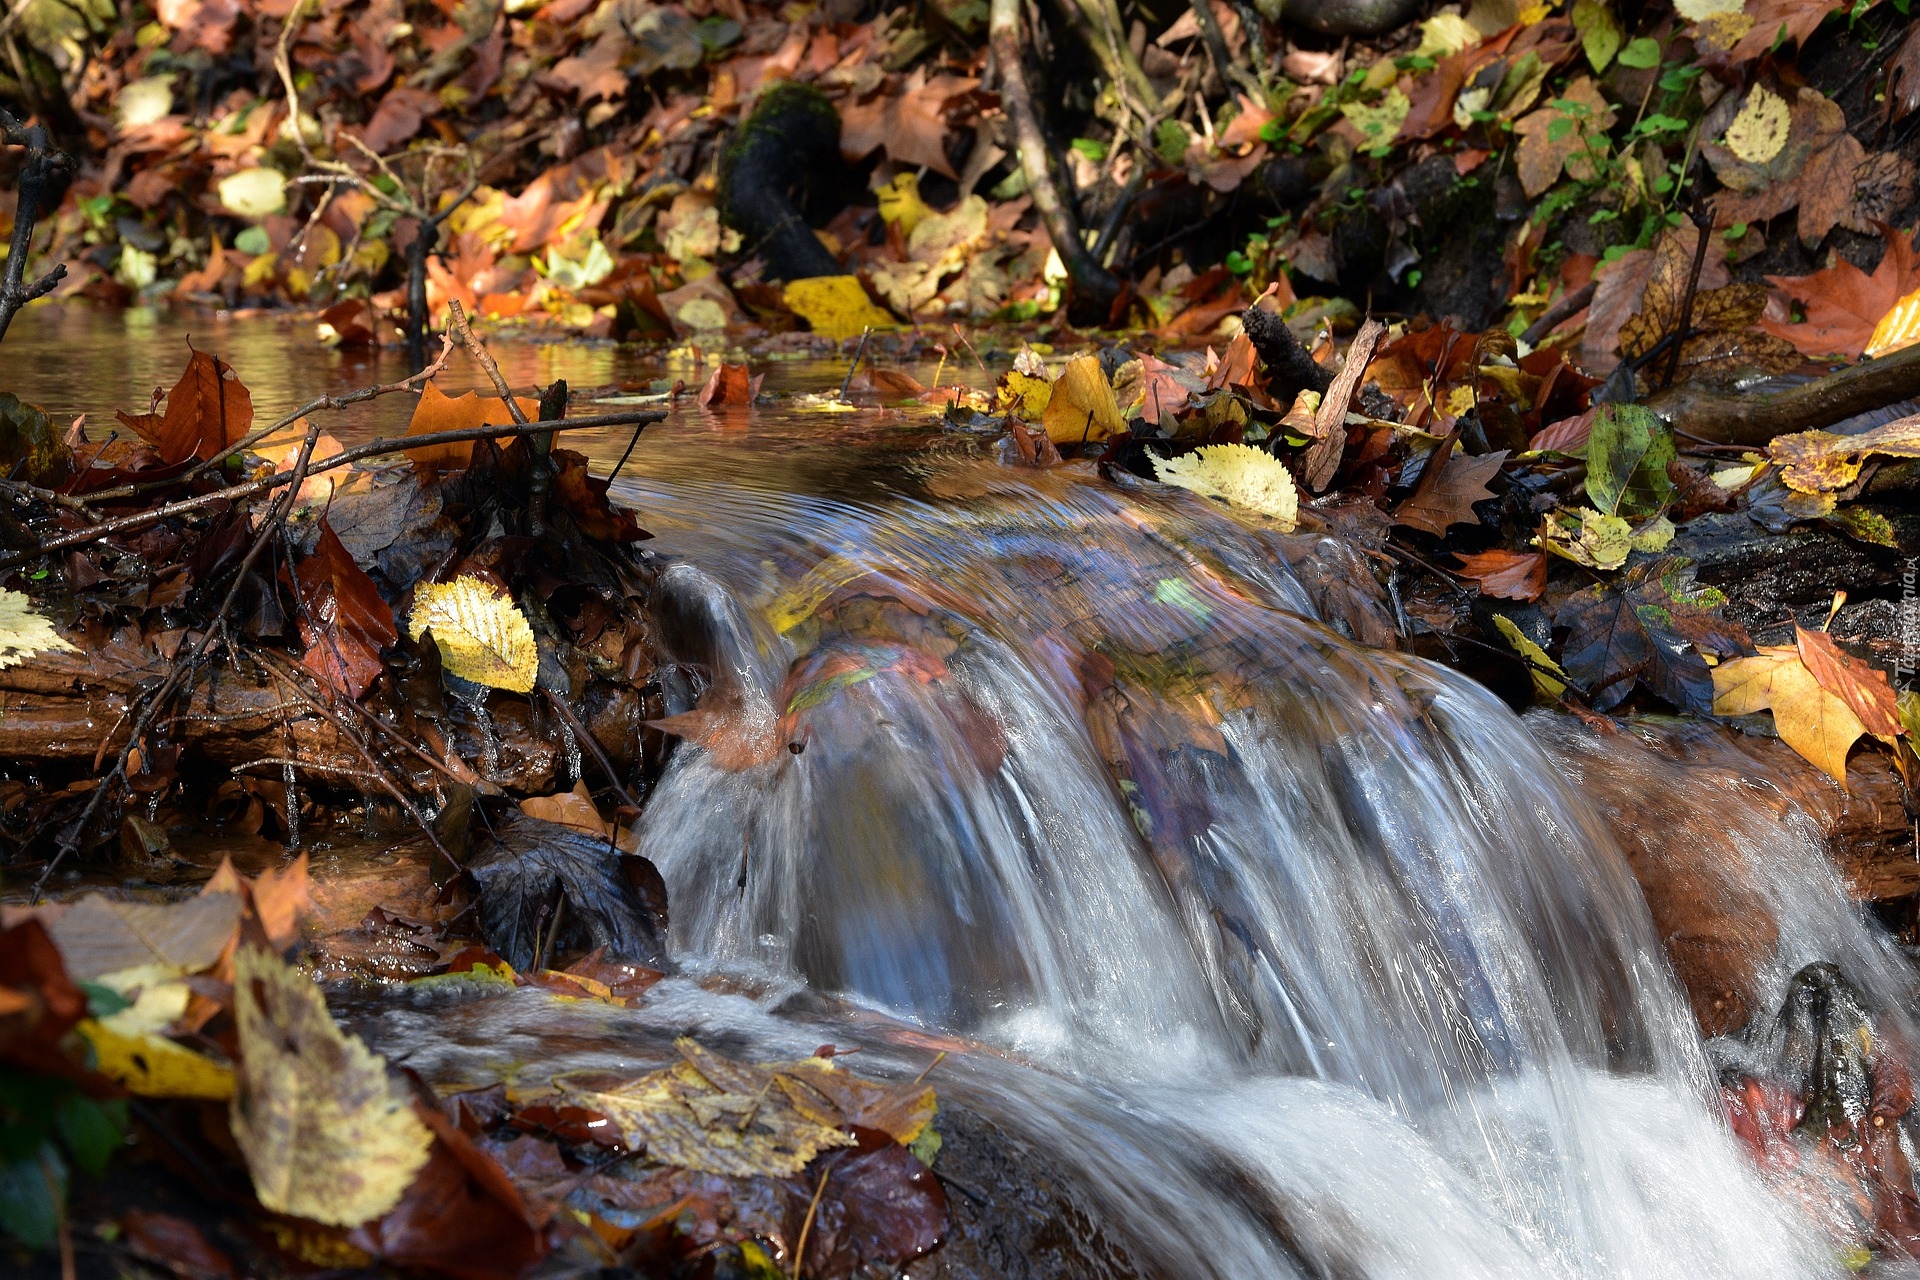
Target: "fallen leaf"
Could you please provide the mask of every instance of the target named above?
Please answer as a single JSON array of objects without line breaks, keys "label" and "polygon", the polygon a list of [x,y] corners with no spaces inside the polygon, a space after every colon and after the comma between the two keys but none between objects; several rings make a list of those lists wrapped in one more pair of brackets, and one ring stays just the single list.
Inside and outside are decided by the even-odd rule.
[{"label": "fallen leaf", "polygon": [[1851,436],[1820,430],[1776,436],[1768,445],[1768,458],[1781,467],[1781,480],[1798,493],[1835,492],[1849,488],[1857,479],[1867,457],[1874,454],[1907,458],[1920,457],[1920,415],[1911,415]]},{"label": "fallen leaf", "polygon": [[1809,356],[1841,355],[1858,359],[1881,321],[1906,297],[1920,291],[1920,255],[1915,255],[1911,234],[1889,229],[1884,235],[1885,251],[1871,276],[1841,257],[1833,266],[1801,277],[1773,276],[1765,277],[1780,295],[1799,302],[1806,318],[1800,324],[1763,318],[1761,328],[1788,341]]},{"label": "fallen leaf", "polygon": [[251,427],[253,411],[250,394],[229,366],[207,353],[194,350],[182,377],[167,395],[165,413],[133,415],[117,411],[116,418],[152,444],[163,461],[174,465],[191,459],[208,460],[245,437]]},{"label": "fallen leaf", "polygon": [[1860,721],[1866,732],[1889,740],[1903,732],[1894,690],[1884,672],[1840,649],[1827,632],[1810,630],[1796,625],[1796,648],[1802,662],[1824,690],[1843,701]]},{"label": "fallen leaf", "polygon": [[1868,170],[1866,149],[1849,132],[1842,108],[1811,87],[1800,88],[1791,107],[1788,141],[1763,163],[1748,162],[1731,147],[1708,142],[1700,149],[1728,189],[1714,199],[1716,225],[1766,221],[1799,207],[1798,231],[1803,245],[1818,245],[1836,224],[1864,234],[1872,231],[1872,220],[1906,204],[1911,195],[1914,177],[1912,166],[1898,157],[1880,160]]},{"label": "fallen leaf", "polygon": [[21,592],[0,588],[0,669],[15,666],[36,654],[55,651],[78,652],[75,646],[58,634],[51,620],[37,612],[30,597]]},{"label": "fallen leaf", "polygon": [[1749,330],[1766,310],[1767,294],[1758,284],[1733,283],[1709,290],[1696,287],[1690,310],[1686,306],[1687,280],[1697,239],[1689,240],[1669,228],[1654,245],[1654,262],[1637,312],[1619,329],[1619,352],[1624,358],[1639,359],[1654,351],[1660,342],[1686,322],[1691,333],[1680,341],[1678,366],[1692,374],[1711,369],[1750,367],[1773,373],[1784,372],[1800,364],[1797,352],[1789,344],[1767,333]]},{"label": "fallen leaf", "polygon": [[602,819],[585,784],[583,780],[576,783],[572,791],[528,798],[520,802],[521,811],[531,817],[569,827],[604,838],[611,834],[612,824]]},{"label": "fallen leaf", "polygon": [[389,1082],[385,1060],[334,1024],[318,985],[273,955],[255,947],[243,947],[235,957],[234,1009],[240,1052],[238,1087],[232,1105],[232,1136],[245,1157],[259,1201],[269,1210],[335,1226],[356,1226],[392,1210],[427,1160],[433,1137],[400,1090]]},{"label": "fallen leaf", "polygon": [[1127,425],[1121,414],[1112,388],[1096,355],[1083,355],[1069,362],[1054,382],[1042,419],[1042,425],[1055,444],[1077,444],[1101,441],[1112,435],[1126,433]]},{"label": "fallen leaf", "polygon": [[1604,514],[1631,517],[1653,514],[1664,508],[1673,496],[1674,486],[1667,473],[1669,464],[1678,457],[1671,430],[1656,414],[1640,405],[1605,403],[1593,417],[1586,455],[1588,466],[1585,491],[1594,508]]},{"label": "fallen leaf", "polygon": [[924,65],[913,72],[897,92],[883,94],[865,103],[852,101],[841,104],[841,150],[846,159],[857,162],[884,145],[889,158],[908,168],[924,165],[950,178],[959,179],[946,153],[945,141],[948,130],[946,114],[949,103],[979,87],[978,78],[947,75],[929,76]]},{"label": "fallen leaf", "polygon": [[[454,397],[446,395],[430,380],[424,387],[410,420],[406,434],[411,436],[474,428],[487,425],[505,426],[513,424],[513,416],[503,399],[470,392]],[[467,467],[472,460],[473,442],[456,442],[410,449],[405,451],[419,473],[424,476]],[[528,421],[536,420],[540,414],[537,400],[516,398]],[[499,437],[497,443],[508,443],[509,437]]]},{"label": "fallen leaf", "polygon": [[50,932],[61,953],[68,973],[80,981],[140,966],[159,965],[177,974],[206,970],[218,960],[241,923],[242,899],[233,893],[205,894],[166,904],[117,901],[95,892],[75,901],[50,923]]},{"label": "fallen leaf", "polygon": [[1713,669],[1714,715],[1737,716],[1771,709],[1780,739],[1845,787],[1847,753],[1866,728],[1847,702],[1825,689],[1804,664],[1796,646],[1766,646],[1753,656],[1724,663]]},{"label": "fallen leaf", "polygon": [[1724,145],[1741,161],[1754,165],[1764,165],[1780,154],[1788,142],[1790,108],[1785,100],[1762,85],[1755,85],[1723,136]]},{"label": "fallen leaf", "polygon": [[1567,689],[1564,681],[1554,677],[1567,674],[1551,658],[1542,647],[1526,635],[1517,624],[1504,615],[1494,614],[1494,623],[1509,645],[1527,661],[1530,676],[1537,696],[1549,700],[1557,699]]},{"label": "fallen leaf", "polygon": [[783,289],[783,299],[788,308],[805,320],[813,331],[837,343],[860,335],[868,329],[889,329],[895,326],[893,316],[872,303],[856,276],[844,275],[799,279],[788,282]]},{"label": "fallen leaf", "polygon": [[684,1061],[610,1089],[581,1087],[561,1076],[554,1081],[562,1097],[608,1117],[628,1146],[644,1150],[650,1161],[734,1177],[785,1176],[797,1173],[822,1151],[855,1143],[840,1126],[820,1123],[795,1106],[785,1090],[776,1089],[776,1072],[723,1058],[686,1038],[676,1041]]},{"label": "fallen leaf", "polygon": [[467,575],[445,584],[423,583],[417,585],[408,624],[410,638],[417,640],[431,628],[445,671],[479,684],[525,694],[534,689],[539,665],[537,646],[527,618],[504,591],[478,577]]},{"label": "fallen leaf", "polygon": [[1901,298],[1877,323],[1862,353],[1869,358],[1876,358],[1911,345],[1920,339],[1920,290]]},{"label": "fallen leaf", "polygon": [[611,845],[605,828],[589,831],[510,811],[495,821],[467,866],[480,890],[482,930],[488,944],[518,970],[533,970],[539,958],[537,940],[557,892],[564,895],[568,931],[617,960],[657,967],[663,962],[665,920],[635,882],[632,873],[651,873],[651,863],[625,855]]},{"label": "fallen leaf", "polygon": [[398,642],[392,611],[371,579],[336,536],[326,517],[321,517],[316,552],[300,563],[295,573],[302,612],[297,621],[304,649],[301,663],[327,685],[353,699],[360,699],[383,670],[380,652]]},{"label": "fallen leaf", "polygon": [[1611,570],[1622,566],[1632,551],[1632,527],[1621,517],[1604,515],[1590,508],[1581,507],[1550,512],[1543,522],[1534,540],[1543,549],[1591,568]]},{"label": "fallen leaf", "polygon": [[1493,550],[1474,554],[1455,553],[1455,558],[1463,562],[1458,576],[1476,581],[1483,595],[1526,601],[1538,599],[1545,587],[1548,569],[1543,553]]},{"label": "fallen leaf", "polygon": [[1385,326],[1376,320],[1368,320],[1356,334],[1350,346],[1340,373],[1335,376],[1315,412],[1315,441],[1301,458],[1302,478],[1308,489],[1318,492],[1325,490],[1337,473],[1344,451],[1346,440],[1345,420],[1361,381],[1385,332]]},{"label": "fallen leaf", "polygon": [[1559,99],[1517,120],[1512,127],[1521,139],[1515,151],[1516,172],[1527,195],[1537,198],[1557,182],[1563,171],[1581,182],[1595,177],[1595,153],[1607,149],[1606,136],[1617,115],[1591,77],[1581,76],[1570,84]]},{"label": "fallen leaf", "polygon": [[639,526],[630,510],[613,504],[610,498],[611,480],[590,474],[586,455],[573,450],[553,449],[549,456],[554,469],[551,492],[558,504],[570,514],[579,530],[590,539],[622,543],[646,540],[653,535]]},{"label": "fallen leaf", "polygon": [[78,1031],[93,1048],[99,1072],[137,1096],[225,1101],[235,1096],[235,1074],[233,1069],[156,1033],[124,1033],[103,1021],[89,1019],[79,1024]]},{"label": "fallen leaf", "polygon": [[169,1214],[134,1209],[127,1212],[120,1223],[128,1249],[138,1258],[191,1280],[230,1280],[236,1273],[231,1258],[208,1242],[199,1228],[189,1221]]},{"label": "fallen leaf", "polygon": [[1714,688],[1703,650],[1721,658],[1745,652],[1749,646],[1744,630],[1714,612],[1725,604],[1725,595],[1712,588],[1696,587],[1687,573],[1691,562],[1678,556],[1634,565],[1616,582],[1596,584],[1570,597],[1559,608],[1555,621],[1570,631],[1561,653],[1566,672],[1587,692],[1596,710],[1608,710],[1622,702],[1636,685],[1642,685],[1679,710],[1707,713],[1713,705]]},{"label": "fallen leaf", "polygon": [[1172,458],[1152,457],[1155,473],[1160,482],[1226,501],[1229,505],[1274,519],[1284,531],[1292,531],[1298,520],[1298,492],[1292,476],[1283,462],[1262,451],[1243,444],[1205,445],[1190,454]]},{"label": "fallen leaf", "polygon": [[720,362],[699,393],[698,402],[702,408],[726,408],[751,406],[757,398],[764,375],[751,376],[747,365],[733,365]]},{"label": "fallen leaf", "polygon": [[1846,0],[1746,0],[1743,17],[1751,21],[1751,26],[1730,51],[1730,61],[1737,64],[1762,56],[1778,44],[1798,48],[1819,26],[1828,14],[1846,6]]},{"label": "fallen leaf", "polygon": [[1448,528],[1455,524],[1476,524],[1480,519],[1473,510],[1473,503],[1494,497],[1486,483],[1498,472],[1509,451],[1501,450],[1470,458],[1456,450],[1448,454],[1439,474],[1428,484],[1424,475],[1414,494],[1393,512],[1394,523],[1423,530],[1437,537],[1444,537]]},{"label": "fallen leaf", "polygon": [[[1581,349],[1588,363],[1597,369],[1612,368],[1623,327],[1641,308],[1657,265],[1671,272],[1661,252],[1670,238],[1678,243],[1665,252],[1675,254],[1681,262],[1690,264],[1700,232],[1689,222],[1680,227],[1664,230],[1654,248],[1629,251],[1613,263],[1602,265],[1595,273],[1596,288]],[[1724,255],[1707,252],[1695,290],[1707,291],[1728,285],[1731,278]]]}]

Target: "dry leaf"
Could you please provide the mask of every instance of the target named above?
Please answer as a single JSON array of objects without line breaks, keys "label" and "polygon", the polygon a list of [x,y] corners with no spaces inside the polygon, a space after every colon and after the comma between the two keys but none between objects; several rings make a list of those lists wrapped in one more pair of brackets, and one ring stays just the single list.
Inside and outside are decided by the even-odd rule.
[{"label": "dry leaf", "polygon": [[1368,320],[1360,329],[1349,348],[1341,371],[1333,380],[1315,412],[1315,440],[1301,460],[1303,479],[1308,488],[1316,492],[1324,490],[1337,473],[1344,451],[1346,439],[1345,419],[1361,380],[1385,331],[1385,326],[1376,320]]},{"label": "dry leaf", "polygon": [[726,408],[751,406],[757,398],[764,375],[751,376],[748,366],[723,363],[718,364],[699,394],[698,402],[702,408]]},{"label": "dry leaf", "polygon": [[[1786,342],[1768,333],[1747,331],[1762,317],[1768,297],[1764,288],[1756,284],[1729,284],[1709,290],[1696,289],[1688,322],[1692,334],[1680,343],[1679,366],[1692,372],[1716,368],[1751,367],[1767,372],[1783,372],[1800,364],[1798,353]],[[1639,359],[1681,325],[1693,250],[1697,242],[1668,229],[1655,244],[1652,266],[1638,313],[1627,320],[1619,330],[1619,351],[1624,358]]]},{"label": "dry leaf", "polygon": [[520,693],[531,692],[536,682],[539,660],[535,639],[526,617],[503,590],[471,574],[445,584],[422,583],[416,587],[413,607],[409,616],[409,635],[416,640],[430,628],[447,672],[476,683]]},{"label": "dry leaf", "polygon": [[1545,589],[1547,570],[1545,556],[1538,552],[1492,551],[1471,554],[1455,553],[1463,566],[1458,572],[1459,576],[1476,581],[1483,595],[1526,601],[1537,600]]},{"label": "dry leaf", "polygon": [[1172,458],[1152,457],[1155,474],[1161,482],[1225,501],[1230,505],[1275,519],[1285,531],[1291,531],[1297,523],[1298,493],[1292,476],[1285,465],[1271,455],[1243,444],[1206,445],[1188,455]]},{"label": "dry leaf", "polygon": [[1425,475],[1413,495],[1394,512],[1394,523],[1423,530],[1442,538],[1452,524],[1475,524],[1479,519],[1472,509],[1474,503],[1493,496],[1486,483],[1498,472],[1509,451],[1501,450],[1476,457],[1468,457],[1455,450],[1447,456],[1438,476],[1429,484]]},{"label": "dry leaf", "polygon": [[1055,444],[1076,444],[1101,441],[1112,435],[1125,433],[1128,427],[1120,412],[1115,395],[1096,355],[1083,355],[1069,362],[1054,382],[1041,424]]},{"label": "dry leaf", "polygon": [[[1664,230],[1654,249],[1633,250],[1595,272],[1597,285],[1581,350],[1588,363],[1596,369],[1612,368],[1622,328],[1633,315],[1641,310],[1646,291],[1660,261],[1659,247],[1670,237],[1676,239],[1679,257],[1690,263],[1700,233],[1690,222],[1679,228]],[[1708,251],[1696,287],[1700,291],[1716,289],[1730,283],[1731,277],[1724,255]]]},{"label": "dry leaf", "polygon": [[[424,387],[410,420],[406,434],[411,436],[474,428],[485,425],[504,426],[513,424],[512,415],[503,399],[470,392],[449,398],[431,380]],[[445,471],[465,468],[471,462],[473,442],[455,442],[406,450],[407,454],[422,475],[436,475]],[[516,398],[524,414],[530,421],[538,418],[538,403],[532,399]],[[504,444],[509,438],[502,436],[499,441]]]},{"label": "dry leaf", "polygon": [[1755,85],[1723,137],[1724,145],[1739,159],[1749,164],[1764,165],[1780,154],[1788,143],[1790,108],[1785,100],[1762,85]]},{"label": "dry leaf", "polygon": [[194,351],[186,369],[167,397],[165,413],[136,415],[118,412],[117,418],[154,446],[162,460],[173,465],[192,459],[207,460],[242,439],[251,428],[253,411],[250,394],[229,366],[205,352]]},{"label": "dry leaf", "polygon": [[334,1024],[318,986],[274,955],[246,946],[235,958],[235,1014],[240,1052],[239,1085],[232,1104],[232,1135],[245,1157],[259,1201],[270,1210],[335,1226],[357,1226],[393,1209],[427,1159],[432,1136],[402,1091],[389,1082],[385,1061]]},{"label": "dry leaf", "polygon": [[191,973],[210,968],[218,959],[239,926],[243,902],[237,894],[213,892],[166,904],[117,901],[96,893],[80,898],[52,920],[48,927],[71,977],[85,981],[140,966],[159,965],[176,974]]},{"label": "dry leaf", "polygon": [[[1515,152],[1516,172],[1528,197],[1538,197],[1558,181],[1563,170],[1576,179],[1584,181],[1594,177],[1594,163],[1589,153],[1606,149],[1606,133],[1613,125],[1616,113],[1591,77],[1581,76],[1569,85],[1559,100],[1519,119],[1512,128],[1521,138]],[[1557,122],[1566,122],[1567,128],[1555,128]]]}]

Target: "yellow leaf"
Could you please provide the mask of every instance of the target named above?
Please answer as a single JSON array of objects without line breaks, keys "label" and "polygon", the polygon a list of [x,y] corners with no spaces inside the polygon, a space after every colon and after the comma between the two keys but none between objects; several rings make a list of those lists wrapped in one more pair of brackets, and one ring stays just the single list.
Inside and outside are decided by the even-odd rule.
[{"label": "yellow leaf", "polygon": [[1052,395],[1052,383],[1045,378],[1024,373],[1017,369],[1010,369],[1003,377],[996,394],[996,408],[1002,412],[1014,412],[1025,421],[1035,421],[1043,418]]},{"label": "yellow leaf", "polygon": [[1633,532],[1630,539],[1633,549],[1644,552],[1658,552],[1670,545],[1676,534],[1676,527],[1668,517],[1661,515],[1645,523]]},{"label": "yellow leaf", "polygon": [[1847,703],[1826,690],[1802,662],[1796,647],[1762,647],[1757,655],[1723,663],[1712,670],[1715,691],[1714,714],[1733,717],[1771,708],[1780,739],[1844,786],[1846,781],[1846,757],[1851,746],[1866,731],[1863,724]]},{"label": "yellow leaf", "polygon": [[1541,647],[1525,634],[1517,624],[1504,615],[1494,614],[1494,623],[1509,645],[1529,661],[1529,670],[1536,693],[1547,699],[1555,699],[1565,692],[1566,686],[1563,681],[1554,679],[1548,672],[1564,676],[1565,672]]},{"label": "yellow leaf", "polygon": [[127,1033],[90,1018],[80,1023],[77,1030],[94,1047],[98,1070],[136,1095],[147,1097],[190,1098],[224,1102],[235,1094],[234,1069],[153,1033]]},{"label": "yellow leaf", "polygon": [[1900,457],[1920,457],[1920,415],[1912,415],[1851,436],[1817,429],[1777,437],[1768,444],[1768,457],[1782,468],[1781,479],[1791,488],[1802,493],[1832,493],[1846,488],[1857,480],[1864,458],[1870,454]]},{"label": "yellow leaf", "polygon": [[221,180],[217,186],[219,200],[226,209],[245,218],[260,219],[279,212],[286,207],[286,177],[280,172],[270,168],[259,167],[237,171]]},{"label": "yellow leaf", "polygon": [[649,1160],[689,1169],[738,1177],[785,1177],[798,1172],[822,1150],[853,1144],[855,1140],[837,1124],[822,1124],[798,1108],[785,1090],[775,1088],[776,1072],[725,1059],[684,1038],[676,1042],[685,1061],[610,1089],[578,1088],[562,1078],[554,1082],[568,1099],[608,1117],[629,1147],[644,1147]]},{"label": "yellow leaf", "polygon": [[784,287],[783,298],[788,308],[807,321],[812,330],[836,342],[859,336],[866,328],[887,329],[895,327],[893,316],[872,303],[856,276],[840,275],[793,280]]},{"label": "yellow leaf", "polygon": [[52,651],[77,652],[75,646],[59,635],[51,621],[33,609],[31,599],[23,593],[0,588],[0,670],[18,664],[33,654]]},{"label": "yellow leaf", "polygon": [[1900,300],[1880,319],[1864,349],[1864,354],[1869,357],[1877,357],[1920,341],[1920,289]]},{"label": "yellow leaf", "polygon": [[446,670],[459,677],[494,688],[526,693],[533,689],[538,669],[538,653],[531,627],[523,613],[506,594],[478,577],[464,576],[446,584],[423,583],[416,588],[414,604],[409,616],[409,635],[416,640],[431,628]]},{"label": "yellow leaf", "polygon": [[1128,430],[1111,386],[1096,355],[1083,355],[1069,362],[1053,385],[1042,419],[1043,427],[1055,444],[1076,444],[1099,441]]},{"label": "yellow leaf", "polygon": [[1725,132],[1724,143],[1741,161],[1758,165],[1771,161],[1783,150],[1788,140],[1790,110],[1786,100],[1757,84]]},{"label": "yellow leaf", "polygon": [[923,219],[935,213],[920,196],[917,173],[909,171],[899,174],[877,192],[879,212],[886,223],[898,227],[903,237],[909,236]]},{"label": "yellow leaf", "polygon": [[1169,459],[1153,458],[1156,477],[1162,482],[1208,496],[1222,498],[1231,505],[1272,517],[1290,532],[1297,522],[1298,492],[1292,476],[1283,463],[1264,452],[1242,444],[1206,445],[1189,455]]},{"label": "yellow leaf", "polygon": [[1414,55],[1437,60],[1461,52],[1480,43],[1482,35],[1458,11],[1444,11],[1420,23],[1422,39]]},{"label": "yellow leaf", "polygon": [[1589,567],[1605,570],[1616,569],[1623,565],[1634,546],[1633,530],[1626,520],[1587,508],[1574,508],[1549,514],[1534,542],[1543,549]]},{"label": "yellow leaf", "polygon": [[394,1208],[427,1158],[433,1138],[402,1091],[389,1082],[385,1060],[334,1024],[318,986],[275,956],[252,946],[236,953],[234,995],[241,1062],[231,1118],[232,1133],[246,1160],[259,1201],[269,1210],[335,1226],[357,1226]]}]

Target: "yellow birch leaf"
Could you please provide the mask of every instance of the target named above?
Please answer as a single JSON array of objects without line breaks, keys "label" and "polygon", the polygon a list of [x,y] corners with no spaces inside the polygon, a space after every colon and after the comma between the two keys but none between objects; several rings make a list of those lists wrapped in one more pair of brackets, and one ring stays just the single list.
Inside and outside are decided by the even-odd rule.
[{"label": "yellow birch leaf", "polygon": [[255,947],[242,947],[235,956],[234,1001],[241,1060],[231,1114],[232,1135],[244,1155],[260,1202],[269,1210],[334,1226],[355,1227],[393,1209],[427,1159],[433,1138],[404,1093],[389,1081],[385,1060],[334,1024],[318,986],[274,955]]},{"label": "yellow birch leaf", "polygon": [[50,620],[33,609],[31,599],[23,593],[0,588],[0,669],[14,666],[37,653],[52,651],[76,652],[75,646],[58,634]]},{"label": "yellow birch leaf", "polygon": [[1283,463],[1267,453],[1243,444],[1207,445],[1183,457],[1152,459],[1157,479],[1164,483],[1227,501],[1230,505],[1267,516],[1279,522],[1285,531],[1291,531],[1297,523],[1298,493],[1294,479]]},{"label": "yellow birch leaf", "polygon": [[234,1069],[153,1033],[127,1033],[92,1018],[81,1022],[76,1030],[94,1047],[99,1072],[139,1096],[225,1101],[235,1095]]},{"label": "yellow birch leaf", "polygon": [[1055,444],[1075,444],[1100,441],[1128,430],[1114,393],[1097,356],[1088,354],[1070,361],[1054,383],[1042,419],[1043,427]]},{"label": "yellow birch leaf", "polygon": [[892,315],[878,307],[870,300],[858,278],[851,274],[808,278],[791,281],[784,288],[783,299],[787,307],[807,322],[813,331],[837,343],[859,335],[867,329],[890,329],[896,327]]},{"label": "yellow birch leaf", "polygon": [[416,589],[414,604],[409,616],[409,635],[416,640],[431,628],[446,670],[459,677],[494,688],[523,693],[533,690],[538,668],[538,652],[529,622],[508,595],[478,577],[464,576],[446,584],[421,583]]},{"label": "yellow birch leaf", "polygon": [[1784,149],[1789,137],[1790,110],[1786,101],[1763,86],[1756,85],[1725,132],[1724,143],[1739,159],[1751,164],[1762,165],[1772,160]]},{"label": "yellow birch leaf", "polygon": [[1757,655],[1724,662],[1712,670],[1715,691],[1714,714],[1734,717],[1770,708],[1781,740],[1837,781],[1846,785],[1846,757],[1851,746],[1865,731],[1865,726],[1847,703],[1826,690],[1803,663],[1795,647],[1762,647]]}]

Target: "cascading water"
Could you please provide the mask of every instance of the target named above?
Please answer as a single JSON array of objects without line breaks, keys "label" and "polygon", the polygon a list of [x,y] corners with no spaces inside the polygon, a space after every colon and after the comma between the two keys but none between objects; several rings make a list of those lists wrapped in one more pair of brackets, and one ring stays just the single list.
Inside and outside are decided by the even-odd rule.
[{"label": "cascading water", "polygon": [[[856,484],[857,502],[795,495],[749,466],[726,483],[684,473],[631,494],[678,563],[662,576],[656,610],[666,645],[705,692],[675,720],[687,741],[649,803],[641,839],[669,884],[676,954],[691,968],[786,978],[1003,1049],[944,1068],[950,1091],[986,1113],[1018,1114],[1029,1137],[1091,1178],[1152,1263],[1182,1275],[1493,1276],[1803,1276],[1836,1271],[1835,1253],[1799,1209],[1770,1194],[1739,1153],[1717,1109],[1712,1070],[1630,870],[1601,820],[1560,773],[1600,758],[1541,721],[1557,758],[1479,686],[1431,664],[1354,644],[1312,618],[1308,593],[1283,565],[1306,554],[1337,578],[1341,549],[1248,529],[1191,495],[1103,480],[1076,468],[1031,472],[953,461],[899,486]],[[1757,995],[1772,1000],[1805,956],[1852,964],[1884,1010],[1904,997],[1894,962],[1844,902],[1806,834],[1756,820],[1742,848],[1785,930]],[[1642,750],[1627,768],[1681,774]]]}]

